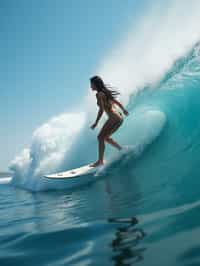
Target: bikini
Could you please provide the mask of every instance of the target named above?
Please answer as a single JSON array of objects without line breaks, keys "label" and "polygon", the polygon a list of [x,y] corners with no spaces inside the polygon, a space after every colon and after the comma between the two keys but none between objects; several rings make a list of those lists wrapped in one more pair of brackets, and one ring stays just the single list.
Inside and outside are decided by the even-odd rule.
[{"label": "bikini", "polygon": [[[105,111],[106,112],[108,116],[108,120],[112,121],[113,122],[114,122],[113,126],[120,126],[123,122],[123,117],[122,113],[116,110],[115,111],[112,109],[112,105],[111,100],[107,100],[105,103],[106,106]],[[97,97],[97,105],[100,106],[98,99]]]}]

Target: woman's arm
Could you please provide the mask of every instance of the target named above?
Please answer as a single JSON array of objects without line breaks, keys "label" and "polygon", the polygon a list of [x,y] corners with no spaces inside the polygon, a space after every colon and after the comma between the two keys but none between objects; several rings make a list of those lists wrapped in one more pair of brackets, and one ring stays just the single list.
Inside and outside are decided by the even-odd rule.
[{"label": "woman's arm", "polygon": [[115,99],[113,99],[113,101],[116,105],[120,107],[124,114],[126,115],[130,114],[128,112],[120,102]]}]

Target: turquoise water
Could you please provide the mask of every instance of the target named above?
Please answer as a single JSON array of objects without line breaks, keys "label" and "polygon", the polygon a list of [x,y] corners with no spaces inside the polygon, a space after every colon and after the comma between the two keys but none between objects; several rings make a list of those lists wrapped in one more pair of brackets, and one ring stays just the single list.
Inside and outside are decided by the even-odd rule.
[{"label": "turquoise water", "polygon": [[[199,62],[200,54],[200,45],[196,44],[190,52],[175,62],[173,66],[157,84],[146,86],[136,97],[130,101],[128,106],[130,113],[121,130],[114,136],[122,143],[134,146],[134,152],[113,162],[111,166],[95,181],[69,190],[57,181],[50,184],[35,172],[38,158],[32,149],[32,163],[27,167],[15,164],[12,168],[13,176],[11,183],[1,178],[0,191],[0,248],[0,265],[131,265],[135,264],[152,266],[161,265],[200,265],[199,227],[200,221],[199,214],[200,202],[199,198],[200,190],[199,185],[200,125],[199,121],[200,113],[200,66]],[[82,133],[81,141],[77,144],[73,144],[74,154],[80,164],[92,159],[95,153],[95,140],[85,151],[84,147],[90,140]],[[72,168],[75,164],[73,159],[68,161],[68,166]],[[113,151],[108,150],[108,158]],[[78,153],[77,145],[82,148]],[[62,164],[58,170],[63,170]]]}]

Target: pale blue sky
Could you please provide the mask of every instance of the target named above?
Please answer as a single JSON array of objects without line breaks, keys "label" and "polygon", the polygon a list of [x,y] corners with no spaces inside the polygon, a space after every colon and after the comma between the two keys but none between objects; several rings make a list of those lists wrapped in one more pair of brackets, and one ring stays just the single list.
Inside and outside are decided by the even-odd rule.
[{"label": "pale blue sky", "polygon": [[29,144],[34,130],[53,116],[75,108],[86,93],[86,88],[90,86],[88,79],[94,74],[102,57],[106,55],[120,39],[137,16],[142,10],[142,6],[148,1],[128,0],[104,0],[98,1],[92,0],[0,0],[0,41],[1,45],[0,54],[0,110],[1,132],[0,144],[1,148],[0,157],[0,170],[6,170],[9,163],[23,148]]}]

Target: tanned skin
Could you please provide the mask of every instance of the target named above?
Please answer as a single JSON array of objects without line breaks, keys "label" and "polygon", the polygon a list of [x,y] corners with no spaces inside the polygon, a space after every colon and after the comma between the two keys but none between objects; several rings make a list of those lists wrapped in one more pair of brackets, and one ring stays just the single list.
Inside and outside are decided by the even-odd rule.
[{"label": "tanned skin", "polygon": [[[96,127],[104,112],[104,111],[108,114],[108,119],[103,126],[98,135],[99,151],[99,157],[97,161],[95,163],[91,164],[91,167],[96,167],[104,164],[104,160],[105,142],[109,143],[111,145],[119,150],[123,149],[122,148],[111,136],[121,125],[123,121],[123,118],[115,108],[115,104],[116,105],[122,110],[123,114],[127,116],[129,114],[127,110],[124,107],[118,100],[114,99],[108,103],[108,101],[105,94],[101,91],[96,93],[97,102],[99,109],[95,123],[91,126],[91,129],[94,129]],[[97,91],[96,85],[91,82],[91,86],[92,90]]]}]

